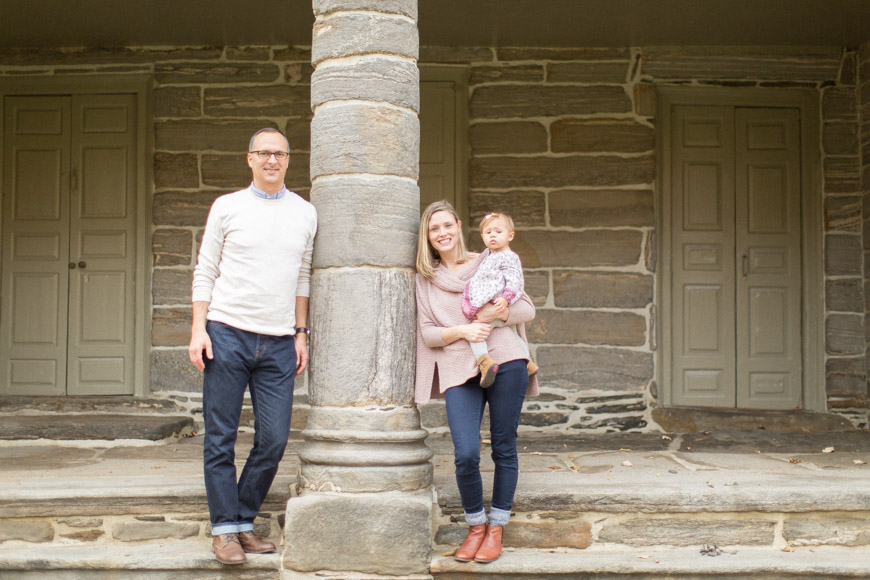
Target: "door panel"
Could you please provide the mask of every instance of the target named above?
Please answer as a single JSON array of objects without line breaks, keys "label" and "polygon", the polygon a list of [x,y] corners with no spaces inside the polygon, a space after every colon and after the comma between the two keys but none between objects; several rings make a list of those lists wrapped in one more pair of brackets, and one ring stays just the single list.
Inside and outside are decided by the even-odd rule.
[{"label": "door panel", "polygon": [[2,281],[0,285],[0,366],[4,371],[4,389],[8,394],[49,395],[65,393],[66,384],[66,358],[68,275],[69,202],[69,122],[71,107],[68,98],[38,98],[10,97],[5,100],[4,113]]},{"label": "door panel", "polygon": [[421,129],[420,160],[420,172],[419,181],[421,210],[433,202],[445,199],[456,207],[455,190],[456,137],[455,132],[456,108],[455,104],[456,84],[449,81],[425,81],[420,84],[421,93],[420,112],[419,117]]},{"label": "door panel", "polygon": [[135,185],[135,133],[129,129],[135,126],[135,98],[131,95],[93,95],[73,98],[72,160],[78,171],[74,173],[71,197],[71,260],[79,266],[70,272],[69,317],[69,361],[68,394],[133,394],[133,275],[134,236],[126,234],[134,229]]},{"label": "door panel", "polygon": [[729,107],[680,107],[672,117],[673,153],[673,248],[678,260],[673,260],[673,323],[674,333],[673,390],[675,402],[682,405],[731,407],[735,404],[734,338],[735,326],[733,313],[734,293],[733,273],[734,267],[733,242],[734,231],[733,216],[733,147],[733,117]]},{"label": "door panel", "polygon": [[12,394],[133,394],[134,271],[135,244],[135,98],[131,95],[85,95],[69,97],[9,97],[4,100],[2,300],[0,316],[0,365],[6,376],[0,391]]},{"label": "door panel", "polygon": [[800,407],[802,390],[801,321],[800,185],[799,114],[795,109],[741,108],[736,110],[736,253],[746,265],[737,279],[738,387],[737,406],[762,409],[786,409]]}]

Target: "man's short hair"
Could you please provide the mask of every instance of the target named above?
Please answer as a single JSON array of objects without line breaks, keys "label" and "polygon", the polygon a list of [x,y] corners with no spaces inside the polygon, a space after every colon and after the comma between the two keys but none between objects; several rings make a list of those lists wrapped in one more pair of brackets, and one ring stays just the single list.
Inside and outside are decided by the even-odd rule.
[{"label": "man's short hair", "polygon": [[257,138],[260,134],[267,133],[275,133],[281,135],[284,139],[287,144],[287,150],[289,153],[290,147],[289,140],[283,132],[275,128],[267,127],[256,131],[250,140],[248,150],[249,152],[253,150],[255,142]]}]

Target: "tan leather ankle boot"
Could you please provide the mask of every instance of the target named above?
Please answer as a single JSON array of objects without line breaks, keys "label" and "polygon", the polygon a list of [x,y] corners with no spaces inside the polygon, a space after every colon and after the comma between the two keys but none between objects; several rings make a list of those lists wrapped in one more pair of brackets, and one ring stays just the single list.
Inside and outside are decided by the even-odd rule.
[{"label": "tan leather ankle boot", "polygon": [[487,527],[485,523],[480,525],[470,526],[466,537],[462,544],[456,552],[454,557],[457,561],[466,562],[473,560],[480,547],[486,533]]},{"label": "tan leather ankle boot", "polygon": [[487,563],[494,561],[500,556],[502,549],[502,540],[503,526],[489,526],[486,531],[483,541],[474,558],[474,562]]}]

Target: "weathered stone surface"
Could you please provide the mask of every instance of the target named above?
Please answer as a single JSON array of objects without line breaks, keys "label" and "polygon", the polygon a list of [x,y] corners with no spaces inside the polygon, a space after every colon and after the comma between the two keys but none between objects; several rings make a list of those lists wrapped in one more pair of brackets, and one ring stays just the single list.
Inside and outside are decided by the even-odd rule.
[{"label": "weathered stone surface", "polygon": [[174,62],[170,63],[158,63],[155,67],[155,80],[160,84],[183,83],[196,83],[200,84],[211,83],[269,83],[278,80],[280,73],[279,67],[275,64],[251,63],[229,63]]},{"label": "weathered stone surface", "polygon": [[310,132],[311,116],[298,119],[292,119],[288,121],[285,127],[285,133],[291,146],[291,152],[306,152],[310,151],[310,145],[311,137]]},{"label": "weathered stone surface", "polygon": [[0,543],[7,541],[20,541],[41,543],[44,542],[51,542],[54,537],[54,529],[48,521],[35,519],[7,519],[0,520]]},{"label": "weathered stone surface", "polygon": [[193,523],[149,522],[119,522],[112,526],[111,535],[116,540],[126,542],[161,539],[181,539],[198,536],[200,531],[200,525]]},{"label": "weathered stone surface", "polygon": [[643,317],[632,313],[618,312],[578,311],[538,309],[535,320],[528,325],[531,342],[553,344],[577,344],[623,346],[643,346],[646,341],[646,322]]},{"label": "weathered stone surface", "polygon": [[63,538],[80,542],[93,542],[99,539],[105,535],[105,531],[96,529],[98,530],[92,530],[71,532],[59,533],[58,535]]},{"label": "weathered stone surface", "polygon": [[860,278],[843,278],[841,279],[827,280],[825,284],[825,307],[830,312],[840,312],[863,313],[865,309],[864,298],[864,281]]},{"label": "weathered stone surface", "polygon": [[560,62],[547,64],[547,82],[556,83],[624,83],[627,79],[630,61],[579,62]]},{"label": "weathered stone surface", "polygon": [[171,192],[155,193],[152,211],[153,224],[158,225],[204,227],[209,210],[215,199],[226,192],[222,191],[206,191],[204,192]]},{"label": "weathered stone surface", "polygon": [[476,123],[471,126],[469,136],[472,155],[535,153],[545,153],[548,149],[548,139],[546,127],[535,121],[516,121],[511,122]]},{"label": "weathered stone surface", "polygon": [[549,272],[532,271],[524,270],[525,291],[532,300],[536,307],[543,306],[546,302],[549,292]]},{"label": "weathered stone surface", "polygon": [[557,121],[551,125],[551,150],[557,153],[572,153],[576,152],[591,153],[601,152],[622,153],[639,153],[655,150],[655,134],[652,128],[630,120],[595,119],[589,120],[566,119]]},{"label": "weathered stone surface", "polygon": [[[413,381],[408,380],[414,373],[416,329],[415,315],[414,271],[410,269],[341,268],[315,271],[312,278],[311,291],[312,364],[309,373],[311,406],[337,406],[379,404],[395,405],[410,404],[413,399]],[[335,297],[353,297],[346,301]]]},{"label": "weathered stone surface", "polygon": [[553,290],[555,307],[612,308],[644,308],[653,301],[653,276],[629,273],[593,272],[553,271]]},{"label": "weathered stone surface", "polygon": [[154,262],[154,266],[162,266],[191,265],[192,259],[192,235],[189,230],[161,229],[155,231],[152,237],[152,250]]},{"label": "weathered stone surface", "polygon": [[601,85],[589,86],[537,85],[495,85],[479,87],[473,92],[470,105],[472,119],[487,118],[535,117],[548,116],[577,115],[603,113],[631,113],[631,102],[622,86],[607,86]]},{"label": "weathered stone surface", "polygon": [[151,48],[116,47],[112,48],[8,48],[0,51],[0,65],[27,66],[61,65],[123,63],[148,63],[167,60],[191,60],[195,59],[214,60],[221,58],[222,48],[204,46],[202,47]]},{"label": "weathered stone surface", "polygon": [[474,85],[485,83],[502,82],[542,82],[544,79],[544,66],[540,64],[515,64],[502,63],[498,64],[473,66],[470,73],[469,84]]},{"label": "weathered stone surface", "polygon": [[826,518],[822,520],[814,520],[804,516],[790,516],[785,519],[783,530],[783,536],[790,546],[865,546],[870,545],[870,522],[863,518]]},{"label": "weathered stone surface", "polygon": [[641,412],[646,410],[646,405],[643,400],[631,399],[635,402],[626,402],[619,404],[612,404],[590,405],[585,408],[588,413],[599,415],[600,414],[625,414]]},{"label": "weathered stone surface", "polygon": [[626,48],[564,48],[536,47],[532,48],[526,47],[498,47],[497,52],[498,58],[503,61],[520,60],[583,60],[587,61],[608,60],[624,60],[630,58],[630,50]]},{"label": "weathered stone surface", "polygon": [[559,190],[550,193],[549,199],[551,226],[586,227],[650,227],[655,225],[654,194],[651,190],[597,190],[593,191]]},{"label": "weathered stone surface", "polygon": [[861,276],[863,259],[862,240],[860,236],[852,235],[826,235],[825,240],[825,274],[835,276],[847,275]]},{"label": "weathered stone surface", "polygon": [[421,46],[419,62],[424,63],[463,64],[478,62],[490,62],[494,60],[494,54],[492,49],[484,47],[453,47],[431,46]]},{"label": "weathered stone surface", "polygon": [[524,266],[528,268],[549,267],[580,267],[625,266],[637,264],[641,253],[642,232],[629,230],[603,230],[579,232],[529,230],[517,232],[511,247],[520,257]]},{"label": "weathered stone surface", "polygon": [[865,356],[850,358],[829,358],[826,362],[826,372],[825,376],[826,392],[828,396],[843,397],[861,397],[867,395],[867,377]]},{"label": "weathered stone surface", "polygon": [[471,185],[476,188],[487,189],[519,187],[537,187],[556,188],[581,186],[598,187],[606,187],[651,184],[655,178],[655,169],[653,156],[621,157],[605,155],[607,156],[582,156],[553,158],[549,157],[492,157],[472,159],[470,173]]},{"label": "weathered stone surface", "polygon": [[321,63],[314,72],[311,78],[311,104],[313,108],[330,101],[353,100],[384,102],[416,111],[420,109],[419,80],[419,71],[415,62],[404,59],[382,55],[374,55],[361,57],[352,61],[340,60]]},{"label": "weathered stone surface", "polygon": [[159,87],[154,90],[154,113],[156,118],[165,117],[196,117],[201,115],[201,89],[196,86],[191,86],[187,87]]},{"label": "weathered stone surface", "polygon": [[178,304],[189,305],[191,302],[192,269],[172,269],[158,268],[153,270],[152,287],[153,304],[158,305],[173,305]]},{"label": "weathered stone surface", "polygon": [[650,272],[656,272],[657,264],[657,236],[655,230],[652,230],[647,233],[647,237],[644,248],[644,259],[646,270]]},{"label": "weathered stone surface", "polygon": [[310,88],[306,86],[275,85],[271,86],[220,88],[209,88],[204,90],[204,111],[206,115],[217,117],[251,117],[304,116],[310,114],[311,104]]},{"label": "weathered stone surface", "polygon": [[854,88],[838,87],[828,87],[823,91],[822,104],[822,115],[824,121],[841,121],[853,123],[857,118],[857,109],[856,94]]},{"label": "weathered stone surface", "polygon": [[286,82],[290,84],[305,85],[310,84],[310,79],[314,71],[314,67],[307,63],[292,63],[284,66],[284,74]]},{"label": "weathered stone surface", "polygon": [[825,200],[825,230],[830,231],[853,232],[857,233],[861,232],[862,218],[862,198],[857,196],[849,196],[847,197],[832,197]]},{"label": "weathered stone surface", "polygon": [[103,519],[99,518],[58,518],[57,523],[76,528],[94,527],[103,526]]},{"label": "weathered stone surface", "polygon": [[315,66],[327,59],[370,54],[391,54],[417,60],[419,52],[418,30],[415,22],[407,17],[368,13],[339,12],[326,16],[318,17],[314,25],[312,35],[312,62]]},{"label": "weathered stone surface", "polygon": [[542,427],[548,427],[553,425],[564,424],[568,422],[568,418],[564,413],[548,412],[527,412],[521,414],[520,420],[520,424],[525,426]]},{"label": "weathered stone surface", "polygon": [[154,156],[154,184],[156,189],[169,188],[194,188],[199,187],[199,172],[197,156],[193,154],[175,154],[156,152]]},{"label": "weathered stone surface", "polygon": [[776,522],[771,519],[713,520],[674,518],[639,518],[613,525],[605,524],[598,536],[602,542],[641,546],[667,545],[672,546],[693,546],[716,543],[720,546],[746,545],[769,546],[773,541]]},{"label": "weathered stone surface", "polygon": [[376,10],[381,13],[403,15],[415,20],[417,17],[417,0],[378,0],[374,2],[371,0],[313,0],[312,4],[315,15],[322,15],[334,12],[344,11],[363,10],[369,11]]},{"label": "weathered stone surface", "polygon": [[310,175],[312,180],[325,175],[349,173],[364,173],[382,175],[395,175],[416,180],[419,172],[419,123],[415,113],[384,106],[357,103],[330,106],[318,110],[312,122],[312,134]]},{"label": "weathered stone surface", "polygon": [[857,127],[852,123],[825,123],[823,126],[822,137],[824,153],[828,155],[854,155],[858,153],[858,140]]},{"label": "weathered stone surface", "polygon": [[150,373],[152,391],[180,391],[197,393],[202,391],[203,380],[202,375],[190,362],[186,347],[185,349],[162,350],[152,350]]},{"label": "weathered stone surface", "polygon": [[584,430],[611,433],[616,431],[623,432],[635,429],[643,429],[647,427],[648,423],[640,414],[635,416],[621,417],[611,417],[595,421],[593,417],[589,416],[585,416],[581,418],[581,422],[570,426],[569,429]]},{"label": "weathered stone surface", "polygon": [[269,59],[271,50],[269,46],[246,46],[242,47],[226,47],[225,52],[227,60],[265,61]]},{"label": "weathered stone surface", "polygon": [[506,192],[471,192],[469,203],[469,224],[472,234],[472,239],[476,244],[479,231],[478,225],[485,215],[494,211],[502,211],[508,213],[512,218],[516,227],[545,226],[545,194],[537,191],[508,191]]},{"label": "weathered stone surface", "polygon": [[757,52],[742,48],[726,49],[716,47],[707,49],[695,48],[690,52],[683,49],[645,49],[643,57],[642,74],[660,79],[755,79],[820,81],[836,79],[840,68],[840,49],[807,50],[802,54],[789,54],[788,49],[778,51],[771,49],[764,52]]},{"label": "weathered stone surface", "polygon": [[[204,185],[219,187],[229,190],[237,190],[246,187],[251,181],[251,170],[247,163],[246,158],[243,154],[225,155],[208,155],[202,155],[201,164],[202,180]],[[307,190],[310,186],[309,175],[309,156],[303,152],[291,154],[290,161],[285,178],[285,185],[292,191]]]},{"label": "weathered stone surface", "polygon": [[652,84],[646,83],[637,83],[634,88],[635,114],[647,117],[656,117],[656,105],[657,101],[655,88]]},{"label": "weathered stone surface", "polygon": [[384,575],[423,574],[428,572],[430,556],[432,495],[431,491],[415,494],[394,492],[375,494],[325,494],[307,493],[288,502],[285,530],[286,546],[284,553],[284,567],[298,572],[310,572],[326,569],[344,570]]},{"label": "weathered stone surface", "polygon": [[192,318],[192,310],[188,308],[154,308],[152,312],[152,346],[186,346],[190,339],[190,329]]},{"label": "weathered stone surface", "polygon": [[310,63],[311,59],[311,50],[305,47],[293,46],[281,49],[275,49],[273,56],[273,60],[278,61],[288,61]]},{"label": "weathered stone surface", "polygon": [[826,318],[825,329],[826,353],[833,355],[863,355],[865,351],[864,326],[864,315],[842,314],[831,314]]},{"label": "weathered stone surface", "polygon": [[825,157],[823,161],[824,183],[824,189],[827,194],[837,194],[841,193],[850,194],[861,192],[859,162],[856,156],[848,157]]},{"label": "weathered stone surface", "polygon": [[622,349],[551,346],[538,346],[536,350],[537,362],[542,369],[546,384],[570,389],[590,389],[612,391],[635,391],[648,383],[654,377],[653,358],[651,353]]},{"label": "weathered stone surface", "polygon": [[277,128],[272,121],[258,119],[234,121],[229,120],[193,121],[161,121],[155,123],[155,149],[159,151],[218,151],[238,153],[243,160],[251,137],[257,131],[266,127]]},{"label": "weathered stone surface", "polygon": [[311,197],[318,213],[318,231],[315,245],[314,268],[369,265],[388,267],[413,267],[415,263],[419,218],[419,189],[416,183],[407,179],[384,176],[346,176],[318,181],[312,188]]}]

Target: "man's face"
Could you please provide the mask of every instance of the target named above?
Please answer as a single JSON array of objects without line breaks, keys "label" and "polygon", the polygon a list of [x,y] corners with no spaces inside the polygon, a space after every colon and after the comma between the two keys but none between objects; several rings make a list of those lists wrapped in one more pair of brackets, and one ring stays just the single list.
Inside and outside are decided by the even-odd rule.
[{"label": "man's face", "polygon": [[[266,159],[260,159],[256,153],[248,153],[247,158],[248,164],[252,170],[254,186],[268,193],[273,194],[280,190],[284,183],[284,178],[290,162],[289,158],[279,162],[275,156],[270,156]],[[281,134],[268,132],[258,135],[254,144],[253,151],[287,152],[287,142]]]}]

